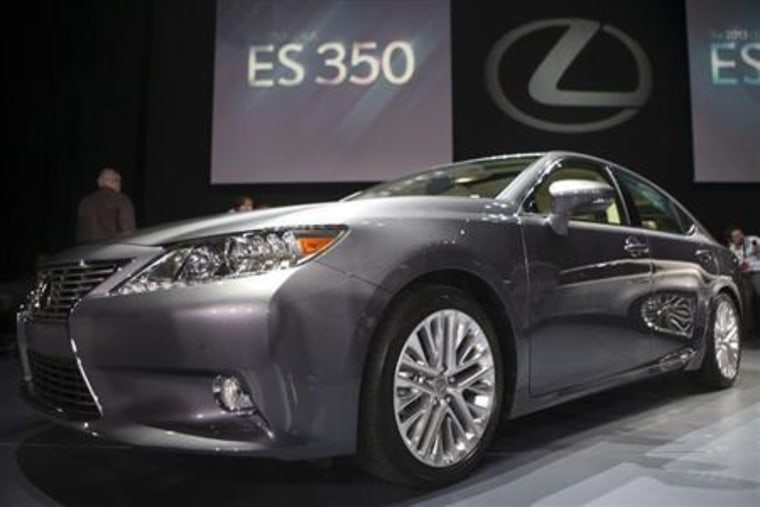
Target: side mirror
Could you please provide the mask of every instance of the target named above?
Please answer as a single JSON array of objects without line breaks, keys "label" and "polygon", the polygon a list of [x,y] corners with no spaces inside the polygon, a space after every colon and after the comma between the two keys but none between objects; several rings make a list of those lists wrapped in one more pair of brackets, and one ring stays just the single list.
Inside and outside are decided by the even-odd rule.
[{"label": "side mirror", "polygon": [[549,192],[551,199],[551,213],[548,218],[549,224],[558,235],[566,235],[570,213],[592,213],[606,210],[615,201],[615,190],[608,184],[594,181],[569,179],[554,182],[549,187]]}]

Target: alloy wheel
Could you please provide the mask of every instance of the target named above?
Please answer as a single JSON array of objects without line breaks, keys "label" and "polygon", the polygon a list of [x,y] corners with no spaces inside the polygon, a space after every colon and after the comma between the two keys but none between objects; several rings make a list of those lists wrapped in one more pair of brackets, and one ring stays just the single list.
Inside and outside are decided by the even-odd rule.
[{"label": "alloy wheel", "polygon": [[740,323],[738,314],[732,303],[727,300],[721,300],[716,308],[713,333],[714,337],[714,342],[715,358],[719,369],[722,375],[728,379],[732,379],[737,375],[738,371],[739,354],[740,344],[739,331]]},{"label": "alloy wheel", "polygon": [[436,311],[422,320],[407,337],[395,368],[393,394],[396,425],[406,447],[414,457],[426,465],[434,467],[448,467],[461,462],[475,451],[487,427],[495,405],[496,383],[493,352],[485,333],[476,320],[460,310],[446,309]]}]

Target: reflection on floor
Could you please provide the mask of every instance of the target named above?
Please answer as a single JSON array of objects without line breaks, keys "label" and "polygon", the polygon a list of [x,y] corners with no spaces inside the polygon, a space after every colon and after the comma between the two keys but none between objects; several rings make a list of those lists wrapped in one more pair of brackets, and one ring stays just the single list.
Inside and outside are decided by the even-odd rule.
[{"label": "reflection on floor", "polygon": [[327,463],[285,463],[255,459],[181,455],[137,450],[115,443],[97,440],[54,426],[30,412],[16,397],[20,366],[14,355],[0,357],[0,506],[53,505],[119,506],[124,505],[257,505],[340,505],[369,507],[376,505],[477,506],[574,505],[662,505],[717,506],[760,505],[760,340],[754,338],[745,350],[741,379],[733,389],[716,393],[701,393],[680,376],[657,379],[574,402],[505,424],[484,467],[464,482],[434,491],[415,491],[391,486],[363,475],[348,458]]}]

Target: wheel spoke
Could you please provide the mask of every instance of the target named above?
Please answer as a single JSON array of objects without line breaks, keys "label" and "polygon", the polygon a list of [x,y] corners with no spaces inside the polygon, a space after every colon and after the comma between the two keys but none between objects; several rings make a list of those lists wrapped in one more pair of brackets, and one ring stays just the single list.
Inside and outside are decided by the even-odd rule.
[{"label": "wheel spoke", "polygon": [[429,365],[427,356],[418,334],[410,340],[404,350],[402,357],[410,360],[415,363]]},{"label": "wheel spoke", "polygon": [[435,339],[437,354],[437,360],[435,364],[438,369],[443,368],[445,349],[445,345],[447,333],[447,323],[446,312],[438,312],[436,320],[436,332]]},{"label": "wheel spoke", "polygon": [[485,351],[481,350],[476,352],[476,356],[469,360],[457,366],[448,374],[453,375],[457,375],[483,362],[485,354],[490,354],[490,351]]},{"label": "wheel spoke", "polygon": [[413,429],[413,433],[411,437],[411,442],[414,447],[419,449],[421,442],[429,423],[432,413],[432,406],[430,402],[422,411],[422,415],[418,419]]},{"label": "wheel spoke", "polygon": [[440,436],[440,430],[446,411],[445,406],[438,404],[433,407],[431,416],[427,422],[427,426],[425,430],[425,436],[420,450],[423,455],[430,455],[433,448],[434,440]]},{"label": "wheel spoke", "polygon": [[[452,430],[456,429],[459,435],[463,438],[467,438],[468,431],[467,430],[462,423],[458,414],[454,411],[451,405],[448,408],[449,419],[452,425]],[[457,402],[453,399],[452,400],[452,404]],[[453,437],[453,430],[452,432],[452,439]]]},{"label": "wheel spoke", "polygon": [[441,431],[441,454],[443,459],[446,463],[450,463],[454,459],[454,455],[456,452],[456,442],[453,434],[452,419],[449,410],[447,406]]},{"label": "wheel spoke", "polygon": [[411,372],[428,377],[432,377],[438,375],[438,371],[426,365],[417,363],[408,357],[403,357],[401,365],[405,370],[411,370]]},{"label": "wheel spoke", "polygon": [[464,434],[468,436],[476,432],[476,423],[469,409],[468,405],[461,394],[457,393],[452,396],[452,400],[451,402],[453,411],[452,412],[459,425],[463,428]]},{"label": "wheel spoke", "polygon": [[725,368],[726,361],[725,356],[725,351],[726,350],[721,347],[716,352],[716,356],[717,362],[721,369]]},{"label": "wheel spoke", "polygon": [[[457,352],[457,363],[460,363],[466,360],[471,352],[474,350],[477,345],[477,341],[473,338],[465,334],[462,341],[459,346]],[[463,347],[464,345],[464,349],[460,353],[459,348]]]},{"label": "wheel spoke", "polygon": [[431,322],[427,322],[423,327],[421,327],[417,335],[426,353],[426,358],[427,364],[432,366],[437,364],[438,360],[438,350],[436,342],[435,335]]},{"label": "wheel spoke", "polygon": [[448,319],[448,323],[446,337],[445,360],[443,366],[447,371],[453,369],[456,365],[456,348],[461,337],[461,329],[463,325],[457,317],[455,313],[452,312]]},{"label": "wheel spoke", "polygon": [[405,420],[401,423],[400,428],[403,435],[406,436],[408,435],[409,428],[420,420],[429,410],[429,405],[423,405],[414,412]]},{"label": "wheel spoke", "polygon": [[738,328],[734,325],[728,330],[724,336],[723,341],[730,345],[738,345],[739,341],[739,337]]},{"label": "wheel spoke", "polygon": [[493,386],[484,382],[479,384],[474,384],[467,387],[464,390],[471,392],[477,395],[489,396],[493,395],[494,390]]},{"label": "wheel spoke", "polygon": [[406,411],[411,405],[419,400],[426,394],[423,391],[415,388],[411,388],[409,392],[410,394],[405,397],[399,396],[402,401],[398,410],[400,412]]},{"label": "wheel spoke", "polygon": [[396,382],[396,388],[405,388],[416,389],[430,395],[435,395],[435,391],[429,386],[424,383],[419,383],[412,380],[408,378],[397,375]]},{"label": "wheel spoke", "polygon": [[493,365],[486,365],[481,367],[479,370],[465,378],[466,379],[457,380],[456,385],[457,389],[465,389],[471,386],[485,375],[493,371]]}]

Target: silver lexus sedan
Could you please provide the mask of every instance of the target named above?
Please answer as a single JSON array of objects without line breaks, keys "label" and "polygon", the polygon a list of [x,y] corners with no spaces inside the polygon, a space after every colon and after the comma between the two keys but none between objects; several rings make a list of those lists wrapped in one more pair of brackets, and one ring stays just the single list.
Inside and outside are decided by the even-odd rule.
[{"label": "silver lexus sedan", "polygon": [[36,288],[18,315],[18,335],[24,374],[24,393],[28,402],[64,425],[141,446],[298,459],[354,454],[366,469],[384,479],[412,485],[435,485],[460,479],[482,461],[500,421],[635,380],[678,370],[711,389],[726,388],[736,381],[740,365],[741,311],[736,260],[676,201],[656,185],[611,162],[576,153],[550,152],[469,160],[381,184],[337,202],[278,208],[195,219],[148,229],[107,242],[76,247],[54,256],[39,270]]}]

